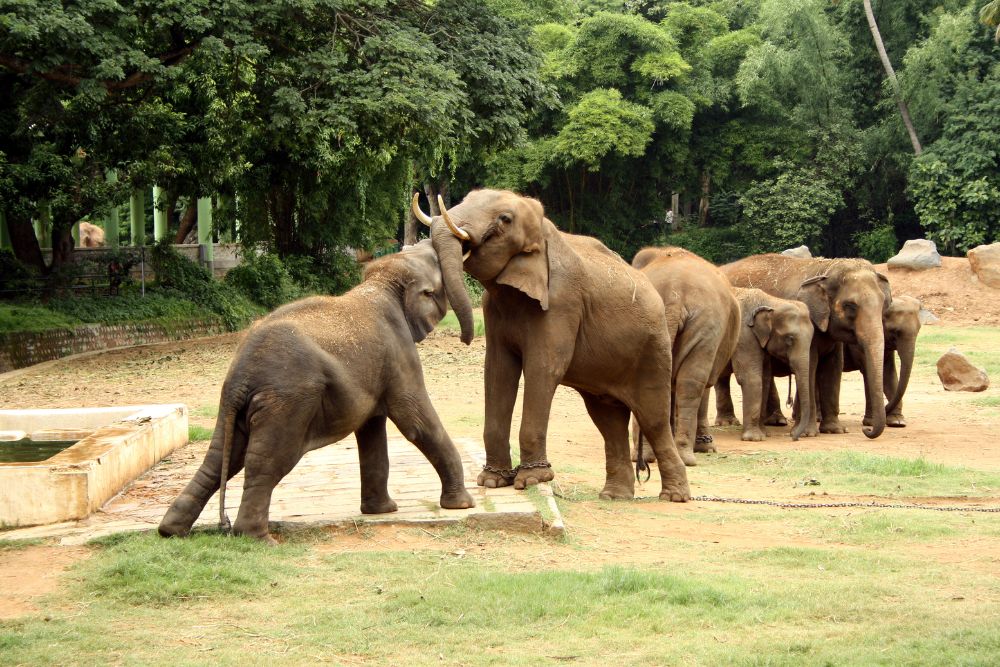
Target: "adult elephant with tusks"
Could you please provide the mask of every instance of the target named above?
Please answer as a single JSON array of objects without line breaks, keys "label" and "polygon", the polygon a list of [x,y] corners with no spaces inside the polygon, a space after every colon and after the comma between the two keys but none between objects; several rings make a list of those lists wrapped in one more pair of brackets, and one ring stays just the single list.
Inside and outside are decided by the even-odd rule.
[{"label": "adult elephant with tusks", "polygon": [[[431,226],[431,235],[440,260],[447,296],[460,321],[463,341],[471,341],[473,329],[472,306],[464,287],[463,269],[485,287],[483,306],[486,329],[485,396],[485,465],[476,482],[490,488],[513,484],[518,489],[554,479],[546,448],[546,431],[555,388],[560,384],[577,389],[605,442],[606,482],[599,496],[608,499],[632,499],[635,481],[629,455],[628,424],[631,410],[656,454],[662,484],[660,498],[683,503],[691,498],[685,469],[673,441],[669,425],[672,355],[662,301],[647,278],[594,238],[561,233],[545,216],[541,202],[509,191],[476,190],[449,211],[439,199],[442,214],[432,219],[420,211],[415,194],[412,205],[415,216]],[[524,404],[520,432],[520,466],[512,467],[509,439],[513,409],[522,373],[524,377]]]},{"label": "adult elephant with tusks", "polygon": [[772,295],[805,303],[816,326],[813,342],[818,361],[815,398],[820,404],[821,421],[819,430],[823,433],[842,433],[847,431],[839,422],[839,398],[843,359],[843,344],[859,345],[865,370],[867,398],[872,407],[871,426],[862,429],[868,438],[875,438],[883,433],[886,423],[886,413],[883,395],[883,358],[885,343],[883,319],[892,301],[888,278],[877,272],[868,261],[860,259],[797,258],[775,254],[753,256],[719,267],[734,286],[748,288],[756,287]]}]

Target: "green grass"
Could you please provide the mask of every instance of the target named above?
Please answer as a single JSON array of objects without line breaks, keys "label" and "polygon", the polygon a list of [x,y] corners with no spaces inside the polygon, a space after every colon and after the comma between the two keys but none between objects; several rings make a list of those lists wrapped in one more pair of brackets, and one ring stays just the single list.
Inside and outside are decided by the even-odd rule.
[{"label": "green grass", "polygon": [[995,353],[1000,343],[1000,329],[983,327],[942,329],[932,326],[922,328],[918,337],[915,355],[915,372],[920,370],[936,378],[936,364],[941,355],[954,347],[964,354],[974,365],[984,368],[990,377],[1000,377],[1000,357]]},{"label": "green grass", "polygon": [[980,407],[1000,407],[1000,396],[989,396],[972,399],[972,403]]},{"label": "green grass", "polygon": [[50,601],[40,616],[0,622],[0,650],[8,664],[103,664],[125,660],[131,664],[306,664],[511,665],[602,664],[647,665],[989,664],[1000,650],[1000,629],[995,622],[1000,584],[989,574],[963,574],[920,557],[857,549],[779,547],[726,554],[701,546],[689,551],[666,545],[663,566],[559,567],[532,571],[447,552],[320,554],[308,542],[271,548],[218,535],[202,534],[186,540],[163,540],[146,534],[106,542],[94,557],[74,572],[76,585]]},{"label": "green grass", "polygon": [[208,405],[198,406],[189,411],[192,416],[210,418],[217,418],[218,414],[218,407],[217,403],[212,405]]},{"label": "green grass", "polygon": [[[440,322],[438,327],[447,330],[460,332],[461,328],[456,316],[450,310]],[[485,335],[485,326],[481,312],[477,310],[474,313],[474,330],[477,337]]]},{"label": "green grass", "polygon": [[[979,471],[970,468],[933,463],[921,458],[911,459],[870,454],[851,451],[823,452],[794,452],[780,453],[767,451],[741,455],[733,454],[712,458],[697,474],[707,476],[758,477],[778,484],[778,488],[807,487],[817,492],[863,495],[870,494],[894,496],[960,496],[991,495],[1000,491],[1000,473]],[[814,479],[820,483],[816,487],[807,483]]]},{"label": "green grass", "polygon": [[196,425],[189,425],[188,434],[188,438],[190,442],[198,441],[211,440],[214,432],[214,429]]},{"label": "green grass", "polygon": [[0,303],[0,334],[10,332],[36,332],[60,329],[71,329],[83,323],[77,318],[39,306],[16,304]]}]

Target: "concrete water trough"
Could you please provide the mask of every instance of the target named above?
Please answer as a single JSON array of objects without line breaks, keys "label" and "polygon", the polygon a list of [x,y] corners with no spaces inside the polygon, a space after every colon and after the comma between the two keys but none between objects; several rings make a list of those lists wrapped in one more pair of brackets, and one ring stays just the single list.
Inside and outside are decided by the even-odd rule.
[{"label": "concrete water trough", "polygon": [[[6,450],[0,460],[0,528],[37,525],[85,518],[164,457],[188,441],[188,413],[184,404],[160,404],[97,408],[16,410],[0,410],[0,450]],[[61,442],[66,448],[54,453],[58,446],[47,449],[47,443]]]}]

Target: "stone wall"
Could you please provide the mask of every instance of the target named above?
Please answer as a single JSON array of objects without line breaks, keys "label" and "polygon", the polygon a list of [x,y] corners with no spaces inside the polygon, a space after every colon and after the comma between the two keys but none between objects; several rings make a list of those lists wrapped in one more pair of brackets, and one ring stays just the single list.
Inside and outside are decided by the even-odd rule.
[{"label": "stone wall", "polygon": [[78,353],[113,348],[162,342],[225,333],[225,326],[218,320],[191,320],[186,322],[172,323],[169,327],[158,323],[129,323],[110,325],[82,325],[70,330],[63,329],[40,332],[14,332],[0,334],[0,373]]}]

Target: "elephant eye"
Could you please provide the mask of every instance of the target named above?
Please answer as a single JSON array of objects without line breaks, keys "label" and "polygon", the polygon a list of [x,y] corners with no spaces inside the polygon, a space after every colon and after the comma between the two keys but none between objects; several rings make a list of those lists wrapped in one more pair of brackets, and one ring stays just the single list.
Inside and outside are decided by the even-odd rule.
[{"label": "elephant eye", "polygon": [[856,313],[857,309],[857,304],[853,302],[846,302],[842,305],[844,309],[847,313],[852,314]]},{"label": "elephant eye", "polygon": [[499,221],[506,224],[510,224],[512,221],[512,216],[508,213],[501,213],[498,217]]},{"label": "elephant eye", "polygon": [[422,291],[422,292],[424,296],[433,297],[434,295],[434,290],[430,289],[426,289]]}]

